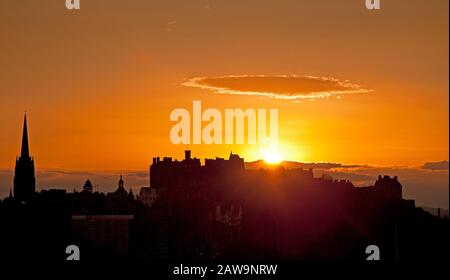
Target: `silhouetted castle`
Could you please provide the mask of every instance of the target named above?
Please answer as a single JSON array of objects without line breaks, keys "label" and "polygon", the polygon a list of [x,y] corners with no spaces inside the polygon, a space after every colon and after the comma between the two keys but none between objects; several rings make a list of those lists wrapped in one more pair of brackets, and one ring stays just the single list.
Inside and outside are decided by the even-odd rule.
[{"label": "silhouetted castle", "polygon": [[397,198],[401,199],[402,197],[402,186],[399,182],[397,176],[395,176],[392,178],[388,176],[383,176],[379,175],[374,187],[382,196],[389,198]]},{"label": "silhouetted castle", "polygon": [[[262,169],[246,169],[243,159],[236,154],[230,153],[228,160],[223,158],[205,159],[204,165],[202,165],[199,158],[192,158],[190,150],[186,150],[184,159],[180,161],[174,160],[170,157],[164,157],[161,161],[161,157],[155,157],[150,167],[149,178],[150,176],[150,189],[154,189],[158,192],[165,191],[177,196],[177,193],[190,192],[206,187],[209,191],[209,196],[214,190],[221,191],[226,191],[226,189],[217,189],[217,185],[234,188],[238,186],[242,189],[244,184],[254,188],[255,184],[263,186],[272,182],[270,181],[280,180],[277,184],[280,189],[289,185],[295,185],[299,188],[306,186],[314,187],[317,189],[326,188],[329,193],[337,194],[339,198],[343,194],[349,197],[353,196],[364,197],[370,195],[371,199],[394,200],[402,200],[402,186],[399,182],[397,176],[393,177],[379,175],[378,179],[373,186],[357,188],[348,180],[334,180],[328,176],[323,176],[315,179],[312,168],[306,169],[300,168],[288,169],[281,167],[274,170]],[[234,186],[228,185],[235,182]]]},{"label": "silhouetted castle", "polygon": [[191,157],[191,150],[185,150],[185,157],[182,161],[174,160],[170,157],[165,157],[161,160],[159,157],[153,158],[153,162],[150,168],[150,187],[160,190],[170,190],[173,188],[178,188],[187,183],[196,181],[197,182],[201,182],[208,179],[215,179],[213,178],[206,178],[210,176],[227,174],[231,180],[231,175],[240,176],[245,171],[244,160],[237,155],[230,153],[228,161],[222,158],[210,159],[206,159],[204,167],[201,164],[200,159]]},{"label": "silhouetted castle", "polygon": [[[193,247],[211,248],[218,244],[224,247],[208,254],[225,256],[238,256],[245,258],[261,258],[261,256],[293,259],[306,258],[310,255],[320,258],[355,256],[354,251],[363,251],[359,246],[374,238],[373,231],[380,232],[387,231],[390,240],[391,229],[405,213],[413,214],[416,208],[413,200],[403,200],[402,195],[402,186],[396,177],[380,176],[373,186],[355,187],[349,180],[334,180],[328,176],[315,178],[312,169],[288,169],[281,167],[272,170],[266,169],[246,169],[243,159],[231,152],[229,158],[206,159],[203,166],[198,158],[192,158],[191,151],[186,150],[184,160],[174,160],[170,157],[154,158],[150,167],[150,189],[146,191],[159,195],[153,204],[162,207],[172,219],[179,221],[176,228],[177,232],[185,232],[185,235],[177,234],[180,244],[185,244],[187,249]],[[320,252],[314,242],[324,242],[328,244],[328,251]],[[348,245],[340,252],[336,251],[343,243]],[[346,239],[336,239],[335,235],[344,234]],[[379,242],[388,242],[380,237]],[[390,252],[393,259],[393,247]],[[389,243],[390,247],[398,246]]]},{"label": "silhouetted castle", "polygon": [[24,117],[23,133],[22,138],[21,155],[16,160],[15,172],[14,181],[14,196],[17,200],[24,201],[29,201],[35,192],[35,175],[34,160],[31,156],[30,158],[29,149],[26,114]]}]

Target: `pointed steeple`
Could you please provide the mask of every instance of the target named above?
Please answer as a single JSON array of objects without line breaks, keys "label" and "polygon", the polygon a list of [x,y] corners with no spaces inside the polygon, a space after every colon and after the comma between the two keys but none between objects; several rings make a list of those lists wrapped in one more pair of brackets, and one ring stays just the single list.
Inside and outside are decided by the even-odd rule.
[{"label": "pointed steeple", "polygon": [[24,116],[23,134],[22,139],[21,156],[23,158],[29,158],[29,150],[28,141],[27,126],[26,113]]},{"label": "pointed steeple", "polygon": [[29,146],[27,128],[27,124],[26,113],[24,116],[23,132],[22,141],[21,152],[20,156],[16,160],[13,194],[16,199],[20,201],[27,202],[31,200],[35,192],[35,186],[36,182],[35,175],[34,160],[30,157],[29,152]]},{"label": "pointed steeple", "polygon": [[119,186],[118,185],[118,190],[124,190],[124,182],[122,178],[122,175],[120,175]]}]

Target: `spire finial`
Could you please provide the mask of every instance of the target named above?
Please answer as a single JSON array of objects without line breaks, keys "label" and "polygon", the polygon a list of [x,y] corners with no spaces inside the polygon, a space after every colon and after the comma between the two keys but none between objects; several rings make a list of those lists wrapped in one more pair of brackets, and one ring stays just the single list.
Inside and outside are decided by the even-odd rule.
[{"label": "spire finial", "polygon": [[29,158],[29,152],[27,128],[27,123],[26,112],[25,110],[24,117],[24,122],[23,129],[22,142],[21,153],[21,157],[28,158]]},{"label": "spire finial", "polygon": [[122,178],[122,175],[120,175],[120,177],[118,189],[121,190],[119,189],[124,189],[124,182]]}]

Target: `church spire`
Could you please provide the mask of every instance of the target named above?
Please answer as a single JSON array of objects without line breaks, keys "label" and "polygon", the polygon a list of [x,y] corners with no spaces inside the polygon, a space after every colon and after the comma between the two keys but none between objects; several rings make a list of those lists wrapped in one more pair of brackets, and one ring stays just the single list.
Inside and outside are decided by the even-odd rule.
[{"label": "church spire", "polygon": [[33,196],[35,192],[35,173],[34,162],[32,158],[30,157],[29,152],[26,113],[24,117],[23,131],[21,152],[20,156],[16,160],[13,194],[16,199],[20,201],[28,202]]},{"label": "church spire", "polygon": [[23,134],[22,139],[21,156],[23,158],[29,158],[29,150],[28,141],[27,126],[26,113],[24,116]]}]

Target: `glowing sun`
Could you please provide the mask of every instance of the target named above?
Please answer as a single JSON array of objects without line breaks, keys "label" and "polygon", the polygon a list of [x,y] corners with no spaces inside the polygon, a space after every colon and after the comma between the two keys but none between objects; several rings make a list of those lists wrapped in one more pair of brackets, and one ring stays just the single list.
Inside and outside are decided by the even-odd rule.
[{"label": "glowing sun", "polygon": [[266,150],[262,152],[263,156],[263,159],[266,163],[271,164],[277,164],[281,162],[282,160],[282,158],[278,151],[274,150]]}]

